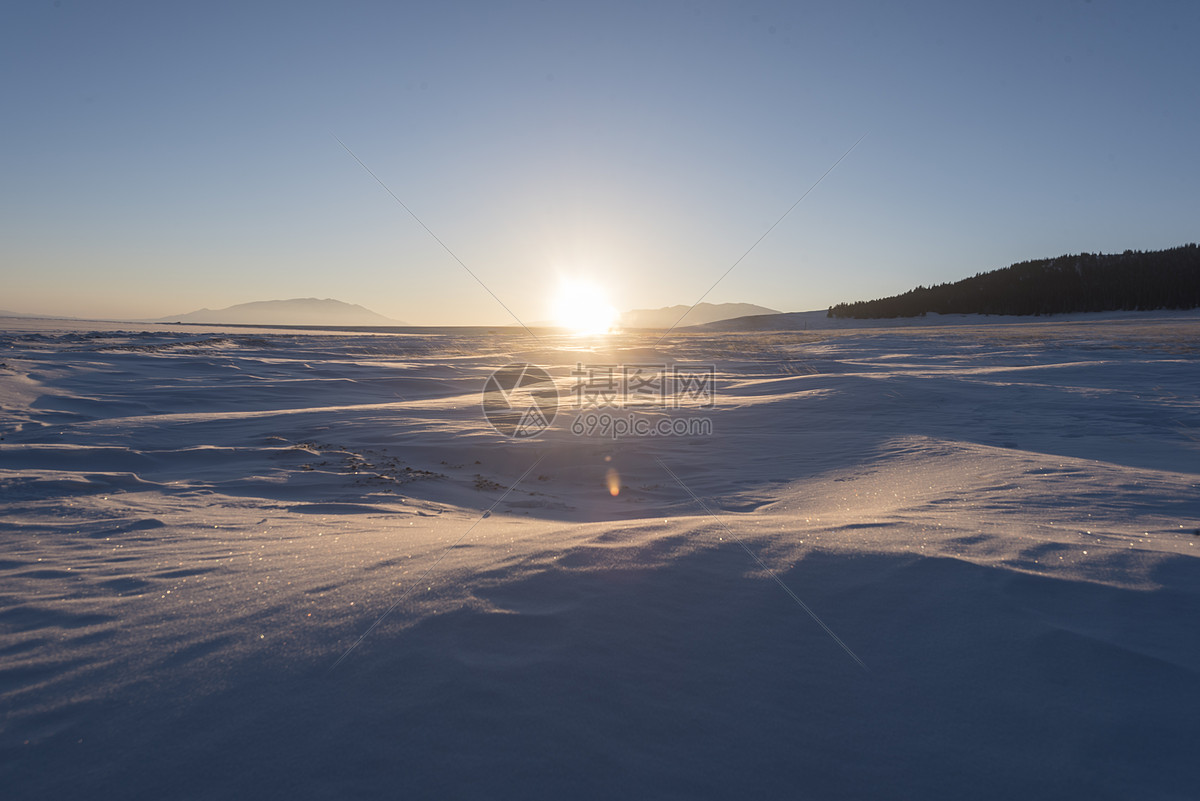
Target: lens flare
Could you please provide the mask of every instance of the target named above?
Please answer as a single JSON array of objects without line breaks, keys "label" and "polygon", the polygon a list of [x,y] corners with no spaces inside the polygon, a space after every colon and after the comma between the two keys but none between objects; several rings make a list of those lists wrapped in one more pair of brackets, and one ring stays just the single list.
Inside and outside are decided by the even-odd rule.
[{"label": "lens flare", "polygon": [[620,479],[619,474],[615,468],[609,468],[607,471],[605,481],[611,496],[615,497],[619,495],[620,489]]}]

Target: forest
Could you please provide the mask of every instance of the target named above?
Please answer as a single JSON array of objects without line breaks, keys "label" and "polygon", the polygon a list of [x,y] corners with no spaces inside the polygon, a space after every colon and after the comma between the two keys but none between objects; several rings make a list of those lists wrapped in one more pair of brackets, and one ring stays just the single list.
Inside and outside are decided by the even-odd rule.
[{"label": "forest", "polygon": [[1200,247],[1193,243],[1169,249],[1154,251],[1127,250],[1120,254],[1083,253],[1023,262],[954,282],[913,289],[892,297],[834,305],[828,309],[828,317],[873,318],[917,317],[928,313],[949,314],[1037,315],[1124,310],[1185,309],[1200,307]]}]

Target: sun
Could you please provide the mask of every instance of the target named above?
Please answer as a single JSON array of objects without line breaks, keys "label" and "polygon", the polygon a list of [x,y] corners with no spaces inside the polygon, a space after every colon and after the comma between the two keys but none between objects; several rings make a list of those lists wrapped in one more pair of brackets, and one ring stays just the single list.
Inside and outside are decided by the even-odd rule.
[{"label": "sun", "polygon": [[555,324],[577,334],[600,334],[607,333],[616,326],[618,315],[617,311],[608,301],[603,289],[591,282],[575,280],[564,280],[560,285],[558,292],[553,301],[553,312]]}]

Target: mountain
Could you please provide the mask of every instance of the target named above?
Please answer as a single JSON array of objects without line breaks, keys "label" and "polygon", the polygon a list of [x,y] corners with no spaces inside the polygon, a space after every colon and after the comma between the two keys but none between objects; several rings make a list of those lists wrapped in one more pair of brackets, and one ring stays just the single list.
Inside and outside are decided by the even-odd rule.
[{"label": "mountain", "polygon": [[73,318],[51,315],[32,313],[24,313],[7,310],[0,310],[0,318],[44,319],[56,320],[71,319],[76,319]]},{"label": "mountain", "polygon": [[770,314],[777,314],[777,310],[746,303],[724,303],[720,304],[700,303],[689,311],[689,306],[679,305],[657,309],[638,309],[620,314],[620,326],[627,328],[669,328],[677,324],[681,327],[710,323],[722,320],[753,315]]},{"label": "mountain", "polygon": [[837,304],[828,310],[829,317],[861,319],[911,317],[932,313],[949,314],[1030,315],[1163,309],[1187,309],[1200,307],[1200,249],[1196,243],[1158,251],[1125,251],[1120,254],[1069,254],[1053,258],[1022,262],[951,283],[929,287],[919,286],[903,294],[874,300]]},{"label": "mountain", "polygon": [[380,315],[361,306],[332,299],[305,298],[301,299],[259,301],[239,304],[218,310],[202,309],[184,314],[161,318],[154,322],[178,322],[212,324],[345,326],[397,326],[405,323]]}]

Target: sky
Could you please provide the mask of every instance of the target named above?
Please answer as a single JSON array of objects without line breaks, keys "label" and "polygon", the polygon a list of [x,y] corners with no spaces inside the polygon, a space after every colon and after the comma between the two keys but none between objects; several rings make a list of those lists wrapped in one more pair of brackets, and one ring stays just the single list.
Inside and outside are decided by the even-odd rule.
[{"label": "sky", "polygon": [[[1200,3],[1045,0],[1038,2],[261,3],[14,2],[0,6],[0,310],[137,320],[272,298],[331,297],[415,324],[500,324],[544,320],[563,281],[590,281],[619,309],[662,307],[705,299],[800,312],[953,280],[1024,260],[1073,253],[1165,248],[1200,240]],[[804,199],[739,263],[740,259],[802,195]]]}]

